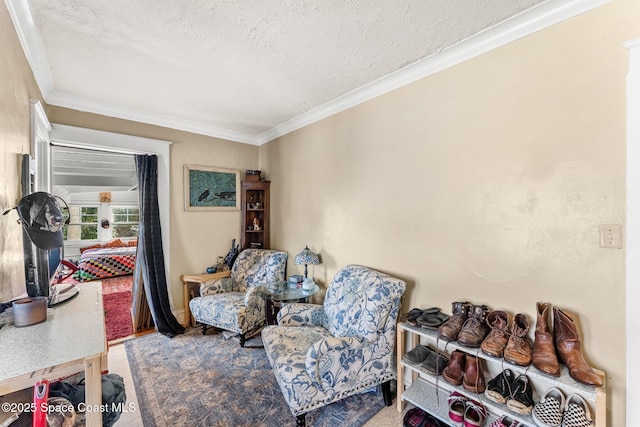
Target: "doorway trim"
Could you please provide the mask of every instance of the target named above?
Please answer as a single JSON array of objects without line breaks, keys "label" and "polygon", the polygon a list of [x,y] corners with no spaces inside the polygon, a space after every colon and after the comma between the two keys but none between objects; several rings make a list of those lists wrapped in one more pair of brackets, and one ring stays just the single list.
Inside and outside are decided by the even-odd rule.
[{"label": "doorway trim", "polygon": [[635,361],[635,357],[640,346],[640,317],[634,314],[640,301],[640,235],[640,39],[636,39],[623,44],[629,52],[629,64],[627,78],[627,140],[626,173],[627,200],[626,207],[626,344],[626,415],[627,425],[636,415],[635,410],[640,404],[640,389],[636,386],[640,380],[640,369]]},{"label": "doorway trim", "polygon": [[[170,278],[170,167],[170,146],[172,142],[84,128],[70,126],[53,123],[49,139],[56,144],[70,147],[91,149],[129,154],[153,154],[158,156],[158,201],[160,213],[160,219],[162,230],[162,243],[164,248],[166,277]],[[172,299],[172,291],[169,279],[167,281],[168,292],[172,309],[175,315],[176,309]]]}]

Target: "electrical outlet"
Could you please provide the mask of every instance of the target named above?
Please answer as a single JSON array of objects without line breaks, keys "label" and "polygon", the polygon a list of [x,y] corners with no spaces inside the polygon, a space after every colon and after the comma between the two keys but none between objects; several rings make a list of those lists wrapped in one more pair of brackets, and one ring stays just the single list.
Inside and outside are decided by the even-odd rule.
[{"label": "electrical outlet", "polygon": [[622,239],[621,224],[604,224],[599,226],[600,236],[600,247],[605,248],[615,248],[617,249],[622,248]]}]

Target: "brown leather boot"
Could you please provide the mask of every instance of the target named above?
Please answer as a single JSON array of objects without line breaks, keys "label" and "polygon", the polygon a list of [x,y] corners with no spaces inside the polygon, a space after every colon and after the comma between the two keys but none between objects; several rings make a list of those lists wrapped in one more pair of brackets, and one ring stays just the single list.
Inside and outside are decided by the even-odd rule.
[{"label": "brown leather boot", "polygon": [[463,388],[468,391],[475,393],[483,393],[486,387],[485,380],[479,365],[479,361],[477,357],[470,355],[466,355],[466,363],[463,378]]},{"label": "brown leather boot", "polygon": [[539,370],[550,375],[556,376],[560,376],[560,370],[555,348],[554,341],[548,323],[548,313],[550,305],[547,303],[542,303],[538,302],[536,305],[537,309],[537,319],[535,331],[535,338],[533,347],[532,364]]},{"label": "brown leather boot", "polygon": [[520,366],[527,366],[531,363],[533,347],[529,337],[527,336],[530,326],[528,320],[525,314],[520,313],[515,315],[509,340],[504,351],[504,360]]},{"label": "brown leather boot", "polygon": [[486,317],[486,323],[490,326],[491,330],[487,336],[481,344],[481,350],[486,354],[496,357],[502,357],[504,349],[507,344],[509,338],[508,323],[508,314],[503,311],[493,311]]},{"label": "brown leather boot", "polygon": [[573,318],[567,313],[560,309],[553,307],[554,319],[554,335],[558,357],[568,368],[570,376],[581,383],[600,387],[603,383],[602,378],[594,372],[592,368],[587,364],[581,352],[581,342]]},{"label": "brown leather boot", "polygon": [[458,386],[462,384],[463,380],[463,375],[465,368],[466,357],[466,353],[458,350],[454,350],[450,357],[449,363],[442,373],[443,378],[449,383]]},{"label": "brown leather boot", "polygon": [[464,322],[467,320],[471,306],[468,302],[452,302],[452,316],[444,323],[439,328],[439,337],[446,340],[456,340],[457,337]]},{"label": "brown leather boot", "polygon": [[489,312],[488,306],[484,305],[479,306],[475,305],[471,308],[468,319],[464,323],[457,337],[457,342],[467,347],[474,348],[480,347],[482,342],[488,334],[490,329],[485,320]]}]

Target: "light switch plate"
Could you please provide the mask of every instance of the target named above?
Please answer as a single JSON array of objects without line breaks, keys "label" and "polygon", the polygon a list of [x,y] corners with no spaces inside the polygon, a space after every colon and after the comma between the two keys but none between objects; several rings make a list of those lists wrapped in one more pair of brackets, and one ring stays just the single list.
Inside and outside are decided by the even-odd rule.
[{"label": "light switch plate", "polygon": [[599,226],[600,236],[600,247],[605,248],[614,248],[618,249],[622,248],[622,239],[621,224],[603,224]]}]

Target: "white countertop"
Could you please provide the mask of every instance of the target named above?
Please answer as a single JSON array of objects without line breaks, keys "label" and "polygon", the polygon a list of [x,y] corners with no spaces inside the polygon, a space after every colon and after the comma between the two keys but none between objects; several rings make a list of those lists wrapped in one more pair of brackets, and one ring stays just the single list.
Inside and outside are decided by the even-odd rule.
[{"label": "white countertop", "polygon": [[101,353],[105,350],[104,310],[102,303],[102,286],[100,281],[78,284],[80,291],[76,297],[49,310],[47,320],[43,323],[17,328],[11,324],[0,328],[0,382],[9,379]]}]

